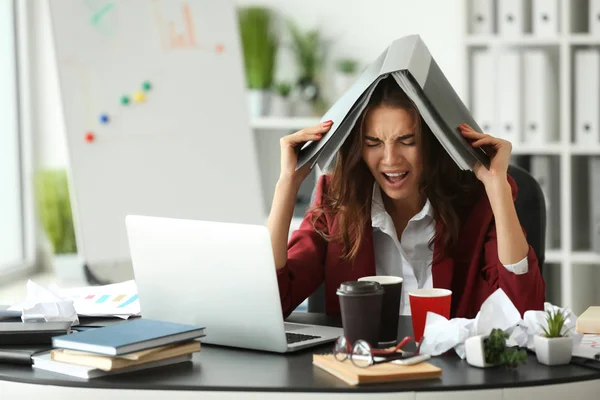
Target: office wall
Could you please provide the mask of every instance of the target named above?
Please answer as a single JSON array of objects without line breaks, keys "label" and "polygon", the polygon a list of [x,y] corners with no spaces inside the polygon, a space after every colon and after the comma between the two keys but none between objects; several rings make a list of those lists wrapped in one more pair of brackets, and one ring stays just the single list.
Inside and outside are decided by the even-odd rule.
[{"label": "office wall", "polygon": [[[307,0],[300,1],[282,0],[236,0],[237,5],[263,4],[278,10],[280,14],[297,22],[301,28],[322,28],[324,35],[333,40],[329,58],[328,71],[334,59],[343,56],[355,57],[365,63],[370,62],[394,39],[407,34],[417,33],[421,35],[450,81],[462,97],[465,90],[464,69],[465,61],[462,47],[465,6],[463,0]],[[30,10],[30,32],[32,51],[31,63],[33,71],[32,81],[33,117],[32,123],[35,139],[37,165],[42,167],[67,165],[67,154],[54,53],[47,1],[36,1],[29,2]],[[290,52],[284,49],[279,56],[277,75],[278,79],[293,79],[296,75],[295,65]]]},{"label": "office wall", "polygon": [[[326,71],[331,75],[334,61],[342,57],[356,58],[365,66],[376,58],[394,39],[411,34],[420,34],[442,69],[461,96],[463,94],[464,78],[463,32],[465,13],[465,0],[305,0],[301,1],[279,0],[237,0],[237,5],[264,5],[277,10],[280,17],[280,40],[283,44],[278,61],[277,77],[281,79],[295,79],[297,72],[291,52],[286,48],[290,41],[283,20],[287,18],[291,19],[304,29],[320,29],[325,37],[331,41]],[[325,87],[326,92],[332,87]]]}]

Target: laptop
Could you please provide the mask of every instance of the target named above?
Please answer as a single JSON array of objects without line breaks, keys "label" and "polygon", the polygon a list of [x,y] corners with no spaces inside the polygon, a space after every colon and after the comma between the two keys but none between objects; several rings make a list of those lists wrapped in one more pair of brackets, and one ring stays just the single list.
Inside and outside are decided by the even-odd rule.
[{"label": "laptop", "polygon": [[334,341],[344,332],[340,328],[290,323],[284,323],[269,231],[264,226],[133,215],[127,215],[126,226],[134,274],[138,290],[142,316],[146,318],[205,326],[207,335],[202,339],[204,343],[283,353],[294,351]]}]

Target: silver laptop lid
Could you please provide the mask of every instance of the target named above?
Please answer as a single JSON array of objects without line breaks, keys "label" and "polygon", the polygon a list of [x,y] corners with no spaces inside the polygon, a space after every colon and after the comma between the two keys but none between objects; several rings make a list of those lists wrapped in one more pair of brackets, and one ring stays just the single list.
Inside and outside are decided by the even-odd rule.
[{"label": "silver laptop lid", "polygon": [[213,222],[130,215],[125,218],[134,273],[138,289],[142,316],[147,318],[206,326],[207,336],[201,340],[208,343],[271,351],[283,352],[287,348],[277,280],[269,232],[265,226]]}]

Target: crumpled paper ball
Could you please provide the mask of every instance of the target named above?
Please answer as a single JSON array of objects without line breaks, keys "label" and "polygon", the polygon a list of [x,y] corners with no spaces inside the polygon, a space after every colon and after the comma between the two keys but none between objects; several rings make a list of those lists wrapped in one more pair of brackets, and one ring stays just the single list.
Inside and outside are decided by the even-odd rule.
[{"label": "crumpled paper ball", "polygon": [[75,325],[79,325],[79,319],[72,300],[66,300],[28,279],[26,287],[27,292],[26,298],[22,303],[11,306],[8,310],[19,311],[23,312],[21,318],[23,322],[51,322],[68,321]]},{"label": "crumpled paper ball", "polygon": [[427,313],[425,328],[420,352],[434,356],[442,354],[454,348],[458,356],[463,359],[466,357],[464,343],[469,337],[480,335],[489,335],[493,329],[499,328],[510,335],[506,342],[508,347],[519,346],[534,350],[533,337],[543,333],[542,327],[547,328],[546,312],[549,310],[563,312],[566,317],[565,324],[566,335],[573,338],[573,346],[579,345],[583,335],[576,332],[575,326],[577,317],[570,309],[558,307],[547,302],[544,305],[544,311],[534,310],[526,311],[522,319],[519,312],[503,290],[499,288],[484,301],[475,319],[455,318],[449,320],[442,316],[431,312]]}]

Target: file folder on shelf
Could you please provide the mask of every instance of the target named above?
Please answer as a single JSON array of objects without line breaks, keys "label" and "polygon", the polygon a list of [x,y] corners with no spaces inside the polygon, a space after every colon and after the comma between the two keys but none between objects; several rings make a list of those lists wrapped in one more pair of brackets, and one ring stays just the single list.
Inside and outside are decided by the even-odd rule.
[{"label": "file folder on shelf", "polygon": [[498,119],[497,136],[509,141],[514,145],[522,144],[522,90],[523,86],[522,77],[522,58],[521,54],[515,51],[507,51],[499,54],[497,62],[497,77],[496,82],[501,83],[496,94],[498,113]]},{"label": "file folder on shelf", "polygon": [[549,52],[539,49],[534,50],[527,50],[523,53],[524,109],[524,143],[531,145],[541,145],[558,141],[558,77]]},{"label": "file folder on shelf", "polygon": [[575,102],[574,106],[575,134],[575,143],[581,146],[600,145],[600,52],[597,50],[585,49],[575,50],[574,61],[574,88]]},{"label": "file folder on shelf", "polygon": [[531,15],[529,4],[530,3],[523,0],[498,0],[498,30],[501,35],[510,36],[520,36],[531,31],[530,27]]},{"label": "file folder on shelf", "polygon": [[530,173],[538,182],[543,192],[546,206],[546,248],[551,249],[558,248],[560,240],[560,228],[559,230],[560,217],[559,196],[560,198],[559,178],[559,173],[558,164],[554,162],[552,156],[532,156],[531,159]]},{"label": "file folder on shelf", "polygon": [[494,4],[494,0],[470,0],[469,5],[469,32],[474,35],[491,35],[495,33]]},{"label": "file folder on shelf", "polygon": [[548,37],[557,36],[559,32],[560,20],[559,7],[558,0],[533,0],[532,5],[532,31],[535,36]]},{"label": "file folder on shelf", "polygon": [[495,65],[493,53],[489,51],[475,51],[472,56],[472,86],[473,90],[472,99],[472,108],[474,117],[479,123],[483,132],[492,134],[497,131],[495,111],[496,109],[494,100],[495,86],[496,79],[494,79]]},{"label": "file folder on shelf", "polygon": [[600,0],[589,0],[589,33],[593,35],[600,34]]},{"label": "file folder on shelf", "polygon": [[597,253],[600,253],[600,157],[589,157],[589,177],[590,181],[589,184],[590,198],[589,202],[590,206],[590,234],[591,250]]}]

